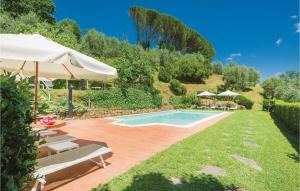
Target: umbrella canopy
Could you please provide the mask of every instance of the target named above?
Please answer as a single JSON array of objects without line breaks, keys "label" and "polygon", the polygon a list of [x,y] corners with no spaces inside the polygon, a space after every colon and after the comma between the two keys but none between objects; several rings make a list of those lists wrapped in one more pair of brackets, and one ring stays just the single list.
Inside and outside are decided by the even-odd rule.
[{"label": "umbrella canopy", "polygon": [[[5,73],[20,74],[20,76],[35,76],[35,92],[34,105],[35,121],[36,123],[37,103],[38,81],[38,76],[53,79],[75,79],[98,80],[105,80],[112,79],[117,77],[117,71],[116,69],[101,62],[67,47],[61,45],[38,34],[0,34],[0,72],[1,74]],[[69,111],[71,114],[72,100],[69,98]],[[70,85],[69,94],[70,98],[72,94],[71,87]]]},{"label": "umbrella canopy", "polygon": [[219,96],[223,96],[234,97],[238,95],[241,95],[235,92],[233,92],[229,90],[228,90],[223,92],[217,95]]},{"label": "umbrella canopy", "polygon": [[198,94],[197,96],[200,97],[206,97],[215,96],[216,94],[206,91],[203,92]]},{"label": "umbrella canopy", "polygon": [[38,34],[0,34],[0,69],[2,73],[5,72],[20,73],[25,76],[32,76],[36,75],[36,62],[38,62],[38,75],[46,78],[71,79],[104,80],[111,79],[117,77],[117,73],[116,69],[101,62],[67,47],[61,45]]}]

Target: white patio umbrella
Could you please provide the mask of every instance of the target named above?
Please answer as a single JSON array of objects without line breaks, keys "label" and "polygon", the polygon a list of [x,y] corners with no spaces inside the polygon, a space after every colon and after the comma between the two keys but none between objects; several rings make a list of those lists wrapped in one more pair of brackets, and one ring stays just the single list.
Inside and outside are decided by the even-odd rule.
[{"label": "white patio umbrella", "polygon": [[[207,98],[215,96],[217,94],[212,93],[208,91],[204,91],[204,92],[198,94],[197,97],[203,97]],[[207,102],[206,100],[206,104],[209,104],[208,100]]]},{"label": "white patio umbrella", "polygon": [[61,45],[38,34],[0,34],[0,73],[5,73],[20,74],[23,76],[36,76],[35,85],[35,115],[36,117],[37,103],[37,94],[38,88],[37,84],[39,76],[52,79],[76,79],[99,80],[105,80],[112,79],[117,77],[117,73],[116,69],[101,62],[67,47]]},{"label": "white patio umbrella", "polygon": [[196,95],[199,97],[209,97],[217,95],[216,94],[206,91],[203,92]]},{"label": "white patio umbrella", "polygon": [[238,95],[241,95],[235,92],[229,91],[231,90],[227,90],[223,92],[217,95],[220,96],[225,96],[230,97],[234,97]]}]

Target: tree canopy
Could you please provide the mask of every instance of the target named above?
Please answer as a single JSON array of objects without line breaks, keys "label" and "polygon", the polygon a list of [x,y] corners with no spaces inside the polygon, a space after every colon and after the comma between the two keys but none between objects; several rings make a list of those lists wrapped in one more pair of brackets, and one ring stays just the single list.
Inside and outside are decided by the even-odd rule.
[{"label": "tree canopy", "polygon": [[300,73],[295,71],[290,71],[279,76],[271,77],[267,79],[262,83],[262,87],[264,88],[264,97],[267,98],[273,99],[274,98],[283,100],[289,102],[300,102]]},{"label": "tree canopy", "polygon": [[157,12],[156,10],[146,9],[142,7],[134,6],[129,9],[129,14],[132,18],[135,24],[136,31],[137,37],[137,43],[141,44],[144,48],[149,49],[155,44],[160,48],[164,48],[166,49],[180,51],[183,53],[190,53],[199,52],[205,57],[207,62],[211,61],[215,55],[215,51],[210,43],[198,32],[188,27],[183,23],[179,20],[169,15]]},{"label": "tree canopy", "polygon": [[14,18],[19,17],[19,16],[29,14],[27,13],[33,12],[43,21],[54,24],[55,23],[55,19],[53,15],[53,12],[54,14],[56,8],[54,3],[50,0],[1,0],[0,5],[1,5],[1,9],[6,12],[11,16]]},{"label": "tree canopy", "polygon": [[239,90],[243,91],[248,89],[249,88],[254,86],[259,82],[260,76],[259,72],[253,68],[246,67],[246,66],[235,63],[230,63],[225,68],[223,72],[223,79],[225,83],[224,85],[225,89],[232,89]]}]

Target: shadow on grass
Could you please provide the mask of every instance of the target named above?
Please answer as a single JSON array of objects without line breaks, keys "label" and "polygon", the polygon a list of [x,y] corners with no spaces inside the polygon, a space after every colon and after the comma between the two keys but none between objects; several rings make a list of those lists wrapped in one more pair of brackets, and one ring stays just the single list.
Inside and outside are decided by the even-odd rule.
[{"label": "shadow on grass", "polygon": [[[223,185],[219,180],[212,176],[207,175],[195,176],[189,176],[181,179],[181,184],[177,185],[172,184],[172,182],[165,177],[159,173],[150,173],[148,174],[140,175],[136,175],[133,179],[132,183],[123,190],[126,191],[197,191],[201,190],[202,191],[220,191],[229,190],[236,191],[240,189],[233,185]],[[110,191],[109,186],[105,185],[98,190],[101,191]]]},{"label": "shadow on grass", "polygon": [[300,161],[299,152],[299,135],[295,132],[292,131],[286,127],[285,126],[280,120],[274,113],[272,113],[270,114],[275,124],[281,132],[287,139],[294,149],[296,150],[298,154],[290,153],[287,154],[288,157],[293,159],[297,162],[299,162]]}]

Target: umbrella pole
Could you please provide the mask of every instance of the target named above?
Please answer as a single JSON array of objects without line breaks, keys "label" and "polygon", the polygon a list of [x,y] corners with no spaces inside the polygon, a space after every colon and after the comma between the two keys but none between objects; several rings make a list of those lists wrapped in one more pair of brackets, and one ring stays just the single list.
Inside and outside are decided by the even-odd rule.
[{"label": "umbrella pole", "polygon": [[37,106],[38,102],[37,104],[38,89],[38,62],[35,62],[35,73],[36,71],[35,76],[35,90],[34,105],[34,122],[36,125],[37,121]]}]

